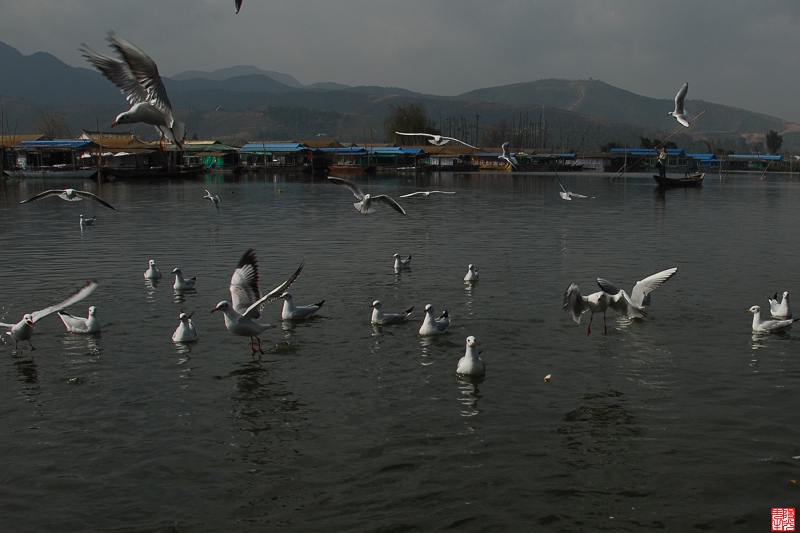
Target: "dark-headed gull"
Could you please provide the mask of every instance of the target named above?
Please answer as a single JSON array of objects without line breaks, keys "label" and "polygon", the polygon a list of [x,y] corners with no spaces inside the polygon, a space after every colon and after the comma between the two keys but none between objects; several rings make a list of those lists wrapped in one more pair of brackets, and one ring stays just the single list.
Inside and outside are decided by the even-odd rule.
[{"label": "dark-headed gull", "polygon": [[752,329],[753,333],[775,333],[787,330],[792,324],[800,319],[764,319],[761,315],[761,310],[759,306],[756,305],[745,311],[753,314]]},{"label": "dark-headed gull", "polygon": [[688,83],[684,83],[678,92],[675,98],[675,109],[667,114],[674,116],[674,117],[679,123],[686,127],[690,127],[690,117],[685,112],[684,103],[686,95],[688,91]]},{"label": "dark-headed gull", "polygon": [[107,38],[121,59],[114,58],[97,53],[83,43],[79,49],[87,60],[108,79],[116,85],[132,106],[129,110],[118,115],[112,125],[134,123],[144,123],[154,125],[161,135],[161,142],[165,138],[180,147],[185,137],[186,129],[184,124],[174,118],[171,103],[155,62],[139,48],[110,31]]},{"label": "dark-headed gull", "polygon": [[502,145],[502,154],[498,158],[503,160],[507,162],[514,170],[518,170],[518,164],[516,158],[510,153],[509,142],[504,142]]},{"label": "dark-headed gull", "polygon": [[783,319],[791,319],[792,317],[789,300],[789,292],[784,290],[781,301],[778,300],[778,292],[773,297],[768,299],[770,306],[770,313],[774,318]]},{"label": "dark-headed gull", "polygon": [[419,330],[419,335],[424,336],[429,336],[443,334],[449,327],[451,320],[447,310],[443,311],[440,317],[436,318],[434,316],[434,307],[430,304],[425,305],[425,314],[423,323]]},{"label": "dark-headed gull", "polygon": [[481,376],[485,375],[485,363],[479,355],[477,348],[477,342],[474,336],[470,336],[466,338],[466,349],[465,354],[459,361],[457,366],[456,373],[462,375]]},{"label": "dark-headed gull", "polygon": [[196,280],[196,276],[188,279],[184,278],[181,268],[174,268],[172,272],[175,276],[175,280],[173,285],[173,289],[178,292],[189,291],[195,290]]},{"label": "dark-headed gull", "polygon": [[295,306],[292,295],[288,292],[284,292],[280,297],[284,302],[281,316],[283,320],[301,320],[310,318],[316,314],[324,304],[324,300],[317,303],[301,306]]},{"label": "dark-headed gull", "polygon": [[194,342],[198,340],[198,337],[196,329],[191,318],[194,313],[188,314],[181,310],[179,316],[179,324],[172,336],[172,342]]},{"label": "dark-headed gull", "polygon": [[413,310],[414,306],[400,313],[384,313],[382,309],[382,302],[379,300],[374,300],[371,306],[372,308],[371,323],[378,325],[389,325],[398,324],[406,321],[408,317]]},{"label": "dark-headed gull", "polygon": [[219,209],[220,199],[218,195],[217,194],[213,194],[206,189],[206,194],[203,199],[207,199],[212,202],[215,206],[218,211]]},{"label": "dark-headed gull", "polygon": [[636,306],[624,290],[619,291],[614,297],[603,290],[585,296],[581,294],[577,285],[572,283],[564,293],[563,310],[570,312],[575,322],[580,323],[582,312],[591,312],[590,320],[587,330],[587,335],[591,335],[591,322],[595,313],[603,313],[604,321],[604,330],[607,334],[606,311],[610,307],[618,313],[629,318],[644,318],[646,314],[641,306]]},{"label": "dark-headed gull", "polygon": [[427,137],[429,143],[437,146],[441,146],[445,145],[451,141],[454,141],[469,147],[473,149],[477,150],[478,148],[463,141],[456,138],[448,137],[440,135],[425,133],[416,133],[398,132],[394,132],[399,135],[410,136],[420,136]]},{"label": "dark-headed gull", "polygon": [[86,191],[80,191],[70,188],[65,189],[53,189],[42,192],[19,202],[22,204],[35,201],[52,196],[56,196],[67,201],[80,201],[84,199],[93,200],[113,210],[117,210],[112,205],[94,194]]},{"label": "dark-headed gull", "polygon": [[365,215],[371,214],[375,210],[372,205],[373,201],[379,201],[385,203],[403,215],[406,214],[405,210],[394,200],[390,197],[386,195],[373,195],[363,193],[359,187],[352,181],[345,179],[336,177],[328,176],[328,180],[335,184],[343,186],[349,189],[360,202],[353,203],[356,210]]},{"label": "dark-headed gull", "polygon": [[144,278],[150,280],[157,280],[162,278],[162,274],[158,268],[157,268],[153,259],[148,260],[148,268],[143,274]]},{"label": "dark-headed gull", "polygon": [[15,342],[15,351],[18,346],[18,342],[27,340],[30,344],[31,350],[35,350],[31,340],[34,324],[43,318],[53,313],[60,311],[83,300],[93,293],[97,287],[97,283],[93,281],[89,281],[83,287],[66,299],[59,303],[52,305],[41,310],[25,314],[21,320],[16,324],[0,323],[0,327],[11,328],[7,333]]},{"label": "dark-headed gull", "polygon": [[69,332],[80,334],[89,334],[99,332],[101,328],[101,324],[97,316],[97,310],[96,306],[90,306],[88,309],[88,318],[78,317],[64,311],[58,311],[59,318],[60,318]]},{"label": "dark-headed gull", "polygon": [[473,283],[479,281],[480,277],[479,273],[478,268],[473,265],[474,264],[469,264],[467,273],[464,277],[464,281],[469,283]]},{"label": "dark-headed gull", "polygon": [[[248,249],[241,258],[232,276],[230,286],[231,302],[221,300],[211,312],[222,311],[226,328],[235,335],[250,337],[252,353],[264,353],[261,347],[260,333],[273,326],[269,324],[262,324],[255,321],[260,315],[262,309],[270,302],[278,298],[297,278],[303,269],[304,261],[287,280],[264,296],[260,296],[258,263],[253,249]],[[258,351],[253,345],[258,340]]]},{"label": "dark-headed gull", "polygon": [[430,191],[418,191],[398,196],[401,198],[407,198],[419,195],[426,197],[430,196],[432,194],[455,194],[455,191],[447,191],[434,190]]},{"label": "dark-headed gull", "polygon": [[397,252],[392,256],[394,260],[394,264],[393,266],[395,271],[398,272],[404,270],[410,270],[410,263],[412,256],[410,255],[404,259]]}]

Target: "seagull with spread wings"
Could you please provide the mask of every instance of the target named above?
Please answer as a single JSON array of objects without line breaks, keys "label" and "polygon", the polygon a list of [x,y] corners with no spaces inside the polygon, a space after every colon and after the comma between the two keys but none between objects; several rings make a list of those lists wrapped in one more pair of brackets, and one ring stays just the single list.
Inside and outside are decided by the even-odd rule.
[{"label": "seagull with spread wings", "polygon": [[[33,197],[20,201],[21,204],[35,201],[53,196],[56,196],[66,201],[80,201],[84,199],[93,200],[113,210],[117,210],[112,205],[91,192],[84,191],[80,191],[70,188],[65,189],[53,189],[42,192],[33,196]],[[89,224],[93,223],[94,219],[93,218]],[[82,219],[85,221],[82,225],[86,225],[85,222],[86,219]]]},{"label": "seagull with spread wings", "polygon": [[675,109],[667,114],[674,116],[677,121],[685,127],[690,127],[690,116],[685,112],[684,103],[688,90],[688,83],[684,83],[678,92],[674,100],[675,104]]},{"label": "seagull with spread wings", "polygon": [[398,132],[394,132],[399,135],[410,136],[418,136],[427,137],[429,143],[438,146],[442,146],[447,144],[451,141],[454,141],[469,147],[473,149],[477,150],[478,148],[463,141],[456,138],[433,134],[423,133],[416,133]]},{"label": "seagull with spread wings", "polygon": [[129,110],[118,115],[112,125],[131,123],[144,123],[153,125],[160,132],[162,147],[164,138],[180,147],[185,137],[186,129],[184,124],[174,118],[171,103],[155,62],[139,48],[110,31],[107,38],[111,47],[119,54],[120,60],[95,52],[83,43],[79,49],[87,60],[108,79],[116,85],[132,106]]},{"label": "seagull with spread wings", "polygon": [[345,179],[336,177],[328,176],[328,180],[335,184],[348,188],[359,201],[353,203],[356,210],[365,215],[375,212],[375,208],[371,205],[376,201],[385,203],[401,214],[406,215],[405,210],[393,199],[386,195],[372,195],[368,193],[363,193],[359,187],[352,181]]}]

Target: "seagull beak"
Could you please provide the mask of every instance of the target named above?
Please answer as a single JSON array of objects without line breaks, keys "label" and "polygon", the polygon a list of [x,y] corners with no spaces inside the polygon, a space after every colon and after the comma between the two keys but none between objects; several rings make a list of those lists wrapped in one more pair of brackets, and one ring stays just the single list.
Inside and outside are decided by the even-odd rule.
[{"label": "seagull beak", "polygon": [[34,321],[32,320],[27,320],[26,323],[28,326],[33,327],[34,325]]},{"label": "seagull beak", "polygon": [[211,313],[212,311],[212,313],[218,311],[218,308],[214,307],[216,308],[212,309]]},{"label": "seagull beak", "polygon": [[119,122],[115,121],[113,123],[112,121],[111,127],[114,127],[118,125],[118,123]]}]

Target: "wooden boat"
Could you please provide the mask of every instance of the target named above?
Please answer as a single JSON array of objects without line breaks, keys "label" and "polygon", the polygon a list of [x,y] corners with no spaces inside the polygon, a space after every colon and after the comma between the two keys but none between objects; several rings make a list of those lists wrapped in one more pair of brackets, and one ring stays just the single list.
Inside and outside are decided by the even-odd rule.
[{"label": "wooden boat", "polygon": [[674,178],[662,177],[658,175],[652,175],[657,184],[662,187],[693,187],[702,185],[705,174],[703,173],[696,173],[688,174],[681,178]]}]

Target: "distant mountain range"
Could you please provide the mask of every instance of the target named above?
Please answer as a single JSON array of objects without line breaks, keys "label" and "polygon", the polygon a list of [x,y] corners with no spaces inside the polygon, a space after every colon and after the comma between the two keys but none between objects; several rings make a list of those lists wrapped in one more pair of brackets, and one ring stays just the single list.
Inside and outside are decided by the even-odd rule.
[{"label": "distant mountain range", "polygon": [[[547,148],[555,150],[592,151],[609,142],[638,147],[642,137],[663,139],[677,130],[679,125],[667,113],[673,106],[672,100],[644,97],[597,80],[543,80],[481,89],[450,97],[422,94],[399,88],[352,86],[330,83],[304,85],[288,74],[263,70],[253,66],[234,66],[209,72],[188,71],[164,80],[177,116],[186,123],[190,137],[232,140],[301,140],[323,137],[346,143],[377,143],[386,141],[382,125],[394,106],[423,103],[432,121],[438,124],[443,133],[475,142],[476,133],[505,120],[515,132],[521,124],[540,123],[547,126]],[[114,85],[93,69],[69,66],[45,51],[26,56],[0,41],[0,64],[6,74],[0,78],[0,111],[3,117],[2,134],[30,133],[43,116],[62,115],[74,136],[82,130],[108,129],[113,118],[129,107]],[[725,149],[736,151],[764,150],[763,137],[771,128],[784,136],[783,150],[800,150],[800,124],[741,109],[692,99],[687,100],[687,110],[694,115],[705,112],[692,126],[671,138],[680,146],[693,151]],[[133,133],[149,139],[156,138],[153,127],[139,125],[132,128]]]}]

